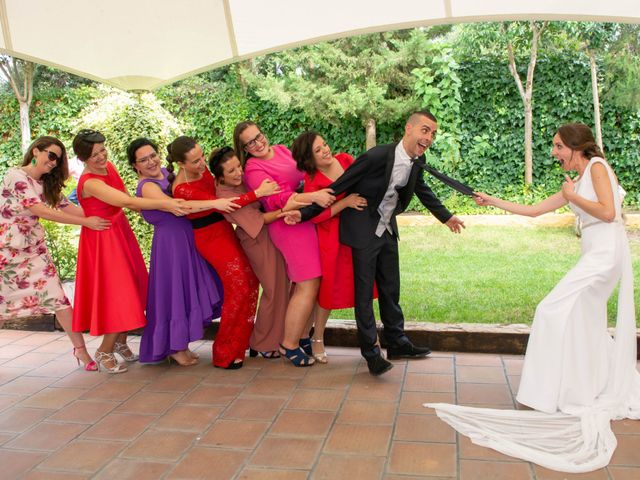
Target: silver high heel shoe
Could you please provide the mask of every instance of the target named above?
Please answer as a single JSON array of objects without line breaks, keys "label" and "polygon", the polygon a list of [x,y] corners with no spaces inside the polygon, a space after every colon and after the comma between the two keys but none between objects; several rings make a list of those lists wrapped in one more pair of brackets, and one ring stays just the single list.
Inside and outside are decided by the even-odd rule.
[{"label": "silver high heel shoe", "polygon": [[121,356],[126,362],[134,362],[139,360],[139,355],[137,355],[130,349],[126,343],[116,342],[114,346],[114,352]]},{"label": "silver high heel shoe", "polygon": [[[328,362],[328,358],[326,352],[327,351],[324,351],[320,353],[314,353],[311,355],[315,358],[318,363],[323,364],[327,364]],[[317,339],[313,338],[312,337],[311,342],[317,344],[323,344],[323,339]]]},{"label": "silver high heel shoe", "polygon": [[[96,351],[95,358],[98,369],[99,372],[103,369],[107,371],[107,373],[114,374],[124,373],[128,370],[126,366],[119,363],[118,362],[113,353],[102,352],[100,351]],[[113,367],[109,367],[105,364],[109,361],[113,363]]]}]

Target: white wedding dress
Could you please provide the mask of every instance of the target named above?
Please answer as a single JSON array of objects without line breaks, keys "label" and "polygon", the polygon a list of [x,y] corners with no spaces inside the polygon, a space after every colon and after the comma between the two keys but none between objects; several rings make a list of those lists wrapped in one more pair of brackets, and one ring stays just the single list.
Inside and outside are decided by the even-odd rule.
[{"label": "white wedding dress", "polygon": [[[636,330],[632,266],[628,242],[621,215],[621,196],[625,193],[618,186],[611,168],[602,158],[593,157],[576,185],[576,191],[582,198],[597,201],[591,178],[591,166],[597,162],[604,164],[611,182],[616,208],[616,219],[610,223],[604,222],[569,204],[582,221],[582,254],[578,262],[540,303],[536,311],[527,348],[517,400],[535,411],[486,409],[444,404],[424,404],[435,409],[438,416],[478,445],[489,447],[508,455],[533,462],[547,468],[572,473],[586,472],[607,466],[618,443],[609,423],[614,419],[640,419],[640,375],[636,369]],[[615,340],[607,333],[607,300],[620,282]]]}]

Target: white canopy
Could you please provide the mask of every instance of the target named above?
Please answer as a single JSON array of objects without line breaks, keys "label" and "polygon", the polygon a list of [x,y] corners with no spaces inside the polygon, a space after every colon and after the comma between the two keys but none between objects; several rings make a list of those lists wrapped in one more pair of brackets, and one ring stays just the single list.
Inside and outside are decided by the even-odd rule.
[{"label": "white canopy", "polygon": [[370,32],[448,23],[527,19],[604,21],[640,23],[640,0],[420,0],[75,0],[0,0],[0,52],[20,58],[51,66],[127,90],[150,90],[203,71],[261,54],[319,41]]}]

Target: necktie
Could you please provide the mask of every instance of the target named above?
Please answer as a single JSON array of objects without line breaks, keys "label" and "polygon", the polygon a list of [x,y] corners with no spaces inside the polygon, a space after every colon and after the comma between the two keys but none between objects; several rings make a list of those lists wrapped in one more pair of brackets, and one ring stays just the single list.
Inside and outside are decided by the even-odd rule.
[{"label": "necktie", "polygon": [[419,166],[433,176],[445,184],[464,195],[471,196],[475,196],[474,191],[472,188],[448,176],[434,168],[421,161],[417,158],[410,160]]}]

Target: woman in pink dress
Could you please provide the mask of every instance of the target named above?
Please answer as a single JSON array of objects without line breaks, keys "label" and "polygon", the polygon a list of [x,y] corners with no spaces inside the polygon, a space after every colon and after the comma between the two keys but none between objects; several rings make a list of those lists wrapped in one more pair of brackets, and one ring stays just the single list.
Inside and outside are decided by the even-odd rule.
[{"label": "woman in pink dress", "polygon": [[[296,285],[289,302],[285,319],[285,330],[280,352],[296,366],[308,366],[314,363],[311,353],[311,344],[309,336],[302,338],[304,331],[308,332],[313,322],[313,310],[320,282],[321,268],[318,241],[314,225],[310,223],[287,225],[281,218],[267,226],[272,241],[284,257],[289,278]],[[311,193],[295,193],[301,186],[303,175],[297,168],[289,150],[283,145],[271,146],[265,136],[254,122],[247,121],[237,124],[234,133],[234,145],[245,170],[245,183],[250,190],[257,188],[266,178],[279,183],[282,191],[278,194],[260,199],[266,212],[282,210],[291,196],[300,202],[314,202],[324,207],[329,206],[335,199],[327,189]]]},{"label": "woman in pink dress", "polygon": [[[312,342],[313,357],[320,363],[327,363],[327,356],[324,348],[323,337],[326,324],[332,309],[353,308],[355,299],[354,288],[354,278],[351,248],[339,242],[339,213],[347,207],[362,211],[368,202],[364,198],[354,193],[345,197],[345,193],[337,196],[334,204],[312,220],[316,225],[319,242],[322,274],[314,320],[314,330]],[[296,160],[299,170],[304,172],[304,192],[315,192],[326,188],[339,178],[355,160],[348,153],[339,153],[334,156],[326,142],[317,132],[307,131],[298,136],[292,146],[292,156]],[[374,291],[374,299],[378,295]]]},{"label": "woman in pink dress", "polygon": [[53,137],[43,136],[35,140],[28,148],[21,167],[9,169],[1,182],[0,208],[0,328],[7,319],[55,312],[56,318],[67,334],[73,346],[73,354],[78,362],[82,361],[85,370],[94,372],[98,368],[86,349],[83,335],[72,330],[72,307],[64,292],[45,242],[45,231],[38,218],[66,224],[80,225],[97,231],[109,229],[110,221],[97,217],[85,217],[83,210],[69,203],[61,193],[68,175],[66,149],[61,141]]}]

